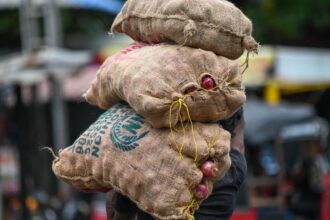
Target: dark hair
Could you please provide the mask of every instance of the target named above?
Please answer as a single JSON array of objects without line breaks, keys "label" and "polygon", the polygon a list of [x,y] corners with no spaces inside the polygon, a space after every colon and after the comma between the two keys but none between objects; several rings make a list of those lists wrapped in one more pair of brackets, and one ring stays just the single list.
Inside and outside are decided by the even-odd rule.
[{"label": "dark hair", "polygon": [[219,121],[218,124],[226,130],[233,134],[234,131],[236,127],[239,123],[240,121],[243,117],[243,108],[240,108],[236,113],[229,118],[224,120]]}]

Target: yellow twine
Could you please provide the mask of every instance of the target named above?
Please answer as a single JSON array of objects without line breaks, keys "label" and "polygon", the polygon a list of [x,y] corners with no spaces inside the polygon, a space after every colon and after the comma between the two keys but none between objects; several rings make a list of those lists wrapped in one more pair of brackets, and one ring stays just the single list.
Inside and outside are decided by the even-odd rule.
[{"label": "yellow twine", "polygon": [[[197,162],[198,150],[197,145],[194,128],[190,113],[189,108],[185,102],[184,100],[188,95],[185,96],[175,101],[173,101],[170,107],[170,115],[169,113],[170,120],[170,124],[171,136],[176,147],[179,153],[181,159],[183,159],[183,155],[182,152],[185,146],[186,140],[186,130],[189,125],[190,125],[191,129],[191,133],[193,137],[194,144],[195,150],[195,157],[194,161]],[[196,207],[199,203],[198,202],[194,197],[193,199],[193,194],[191,190],[190,191],[192,198],[191,202],[187,205],[182,207],[185,211],[186,215],[188,216],[189,220],[195,220],[195,219],[191,212],[191,209]],[[175,128],[172,124],[172,116],[173,108],[178,105],[178,116],[181,127],[181,130]],[[183,134],[183,139],[182,141],[181,146],[176,142],[175,137],[175,132],[182,132]],[[183,117],[182,119],[181,110],[183,109],[186,111],[188,120],[186,124],[184,124]],[[216,139],[215,140],[215,136],[210,143],[210,147],[214,147]]]},{"label": "yellow twine", "polygon": [[[191,202],[187,205],[182,207],[185,211],[187,216],[188,216],[189,220],[195,220],[194,216],[191,213],[191,208],[194,208],[197,204],[198,206],[198,201],[194,198],[192,198]],[[214,148],[216,140],[216,136],[212,137],[211,141],[208,145],[209,148]],[[192,197],[193,197],[193,193],[191,189],[191,185],[190,188],[190,193]]]},{"label": "yellow twine", "polygon": [[196,199],[193,198],[189,204],[185,206],[183,206],[184,209],[186,213],[189,218],[189,220],[195,220],[194,216],[192,215],[190,209],[195,207],[198,203]]},{"label": "yellow twine", "polygon": [[172,103],[170,107],[170,123],[171,135],[174,143],[179,153],[180,157],[180,159],[183,159],[182,150],[183,150],[183,146],[179,147],[176,141],[175,140],[173,129],[174,131],[178,131],[176,129],[172,127],[172,109],[175,103],[176,104],[178,101],[179,105],[179,117],[181,124],[182,129],[184,133],[184,137],[183,142],[184,144],[185,136],[185,130],[183,126],[181,114],[181,110],[182,106],[180,99],[177,101]]},{"label": "yellow twine", "polygon": [[249,66],[249,59],[250,51],[248,51],[247,54],[246,58],[244,62],[241,66],[242,67],[245,65],[244,69],[241,74],[243,75],[248,68]]},{"label": "yellow twine", "polygon": [[231,85],[233,82],[234,84],[234,82],[236,78],[234,76],[234,78],[228,81],[227,80],[227,85]]},{"label": "yellow twine", "polygon": [[[188,96],[183,96],[185,97],[180,98],[172,103],[170,107],[170,115],[169,113],[170,119],[170,124],[171,136],[176,147],[179,153],[181,159],[183,159],[183,155],[182,152],[185,145],[186,139],[186,128],[190,123],[191,131],[193,138],[195,150],[195,157],[194,161],[197,162],[198,151],[193,124],[190,114],[189,108],[185,102],[184,103],[184,99]],[[181,146],[179,146],[177,142],[175,140],[174,132],[180,132],[180,130],[178,130],[174,127],[172,125],[172,112],[175,105],[179,105],[178,114],[179,119],[181,127],[183,134],[183,138]],[[181,115],[182,106],[186,110],[188,121],[186,125],[185,126]]]}]

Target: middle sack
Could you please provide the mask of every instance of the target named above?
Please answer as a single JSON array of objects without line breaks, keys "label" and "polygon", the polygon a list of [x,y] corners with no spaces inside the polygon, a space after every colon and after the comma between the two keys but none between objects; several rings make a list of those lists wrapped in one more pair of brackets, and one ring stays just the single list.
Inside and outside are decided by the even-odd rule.
[{"label": "middle sack", "polygon": [[108,58],[100,68],[94,81],[84,96],[89,103],[99,106],[101,108],[106,109],[123,100],[129,104],[137,113],[145,117],[148,122],[155,128],[168,127],[173,127],[179,122],[183,122],[189,120],[200,122],[215,122],[228,118],[242,106],[246,99],[245,93],[242,83],[242,78],[239,67],[235,62],[226,58],[215,55],[213,52],[176,45],[160,44],[150,45],[138,42],[136,42],[125,49],[113,56]]}]

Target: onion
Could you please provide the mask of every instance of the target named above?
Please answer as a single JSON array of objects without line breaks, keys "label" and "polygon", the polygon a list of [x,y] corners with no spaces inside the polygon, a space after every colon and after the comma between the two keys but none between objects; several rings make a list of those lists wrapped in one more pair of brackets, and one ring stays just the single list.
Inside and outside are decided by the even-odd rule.
[{"label": "onion", "polygon": [[204,76],[201,81],[201,87],[203,87],[205,89],[209,90],[214,88],[215,87],[215,83],[214,79],[210,76]]},{"label": "onion", "polygon": [[208,196],[209,192],[209,191],[206,185],[202,183],[201,183],[197,185],[195,189],[195,196],[198,200],[202,200],[206,198]]},{"label": "onion", "polygon": [[218,171],[218,169],[215,165],[214,162],[210,161],[206,161],[200,168],[203,174],[206,178],[211,178],[215,176]]}]

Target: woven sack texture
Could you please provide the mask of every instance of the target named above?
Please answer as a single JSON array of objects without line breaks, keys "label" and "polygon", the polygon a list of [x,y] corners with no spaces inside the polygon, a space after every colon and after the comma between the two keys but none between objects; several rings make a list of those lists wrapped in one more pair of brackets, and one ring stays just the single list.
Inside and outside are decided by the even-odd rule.
[{"label": "woven sack texture", "polygon": [[[99,106],[101,108],[106,109],[123,100],[129,104],[137,113],[145,117],[148,122],[155,128],[170,127],[175,125],[181,120],[185,121],[190,119],[197,122],[216,122],[228,118],[242,106],[246,100],[245,91],[242,84],[242,75],[236,62],[207,51],[174,45],[161,44],[151,45],[147,45],[139,42],[135,42],[127,48],[113,56],[109,57],[100,68],[94,81],[84,96],[89,103]],[[214,88],[210,89],[205,89],[200,85],[205,77],[210,77],[214,84]]]},{"label": "woven sack texture", "polygon": [[[114,189],[129,197],[143,210],[151,214],[157,219],[188,219],[201,202],[194,198],[192,190],[202,180],[212,193],[212,182],[221,179],[229,168],[231,164],[229,155],[230,141],[230,134],[215,124],[194,123],[187,126],[185,132],[178,127],[171,129],[154,129],[143,118],[126,105],[118,104],[107,111],[76,140],[73,145],[62,150],[53,162],[53,170],[56,176],[80,189],[96,190],[100,188]],[[203,180],[203,176],[199,168],[200,164],[210,158],[218,165],[218,172],[213,180]]]},{"label": "woven sack texture", "polygon": [[199,48],[206,50],[212,51],[219,55],[232,59],[237,58],[246,50],[258,53],[258,45],[252,36],[252,23],[235,5],[225,0],[169,0],[165,1],[161,0],[128,0],[121,11],[116,18],[112,26],[112,33],[118,32],[127,34],[135,40],[149,43],[172,42],[182,45]]}]

